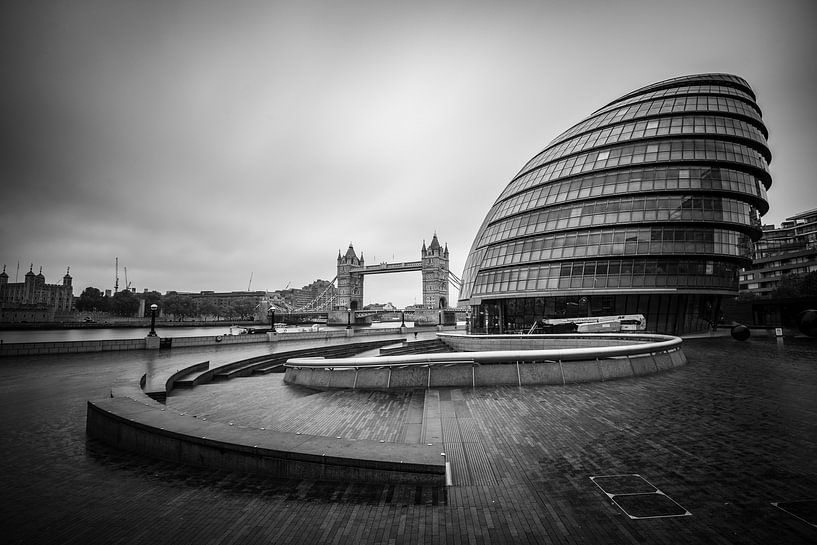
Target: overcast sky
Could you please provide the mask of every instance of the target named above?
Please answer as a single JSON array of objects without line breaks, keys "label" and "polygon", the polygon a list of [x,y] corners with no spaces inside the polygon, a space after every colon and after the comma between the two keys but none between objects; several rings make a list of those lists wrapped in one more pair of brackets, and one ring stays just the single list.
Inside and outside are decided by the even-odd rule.
[{"label": "overcast sky", "polygon": [[[619,95],[659,80],[693,73],[730,72],[746,78],[755,90],[770,134],[772,186],[767,224],[817,206],[817,81],[814,0],[532,1],[227,1],[6,1],[0,17],[0,58],[4,73],[0,99],[2,205],[0,219],[0,260],[13,282],[30,268],[42,269],[48,283],[59,283],[69,265],[77,296],[87,286],[113,289],[117,256],[122,289],[125,266],[132,287],[162,291],[247,290],[275,290],[335,277],[337,253],[352,244],[369,262],[414,260],[435,232],[451,253],[451,270],[459,276],[478,227],[498,195],[521,166],[560,133]],[[390,301],[400,306],[422,300],[420,273],[366,276],[365,303]]]}]

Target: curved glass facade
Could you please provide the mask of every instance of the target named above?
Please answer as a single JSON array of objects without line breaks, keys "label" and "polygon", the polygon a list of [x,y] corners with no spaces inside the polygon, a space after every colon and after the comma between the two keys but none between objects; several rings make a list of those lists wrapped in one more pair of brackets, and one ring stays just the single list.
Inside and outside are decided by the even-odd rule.
[{"label": "curved glass facade", "polygon": [[647,317],[648,331],[679,334],[703,329],[719,316],[720,297],[738,293],[738,270],[750,263],[754,242],[761,237],[761,217],[768,209],[766,190],[770,188],[768,134],[749,84],[741,78],[724,74],[706,74],[671,79],[639,89],[606,105],[553,140],[549,146],[534,156],[506,186],[480,226],[465,265],[460,303],[470,306],[469,326],[473,332],[514,332],[529,329],[536,319],[640,313]]}]

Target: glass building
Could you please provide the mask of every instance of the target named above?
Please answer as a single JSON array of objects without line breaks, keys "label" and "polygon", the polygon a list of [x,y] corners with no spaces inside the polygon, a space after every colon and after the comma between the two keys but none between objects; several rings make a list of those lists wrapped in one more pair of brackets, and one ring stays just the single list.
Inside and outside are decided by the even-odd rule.
[{"label": "glass building", "polygon": [[720,315],[720,299],[738,294],[738,270],[750,264],[754,244],[762,235],[760,216],[768,211],[766,191],[770,186],[768,137],[754,93],[744,79],[723,73],[680,77],[652,84],[618,98],[560,135],[527,163],[502,191],[477,233],[464,268],[460,304],[468,306],[471,332],[508,333],[528,330],[539,319],[643,313],[649,331],[678,334],[703,330]]}]

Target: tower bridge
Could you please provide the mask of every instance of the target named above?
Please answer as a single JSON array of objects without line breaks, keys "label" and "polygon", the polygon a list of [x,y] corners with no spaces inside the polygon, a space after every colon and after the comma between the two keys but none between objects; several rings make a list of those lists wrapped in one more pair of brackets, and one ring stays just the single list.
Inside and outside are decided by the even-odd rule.
[{"label": "tower bridge", "polygon": [[422,308],[415,310],[415,323],[425,323],[442,324],[456,321],[453,310],[449,308],[449,251],[447,245],[441,246],[435,233],[429,246],[423,241],[420,260],[391,263],[385,262],[366,266],[362,251],[359,258],[351,242],[345,254],[338,252],[337,263],[337,294],[328,315],[328,324],[341,324],[351,319],[352,313],[363,309],[364,291],[364,279],[366,275],[417,271],[422,273]]},{"label": "tower bridge", "polygon": [[461,280],[449,270],[449,252],[447,245],[441,246],[435,233],[428,247],[423,240],[420,260],[366,265],[362,252],[359,258],[351,242],[345,254],[338,252],[337,263],[337,275],[323,292],[307,304],[298,308],[286,309],[285,313],[292,318],[313,316],[325,316],[329,325],[344,325],[369,323],[372,317],[380,312],[363,311],[364,281],[365,275],[410,272],[422,272],[422,283],[423,303],[421,307],[408,311],[416,324],[450,325],[456,323],[455,309],[449,308],[449,284],[457,290],[461,289]]},{"label": "tower bridge", "polygon": [[351,242],[344,256],[338,251],[337,264],[337,297],[333,308],[340,310],[357,310],[363,308],[364,288],[364,279],[366,274],[379,274],[399,272],[420,271],[422,276],[423,307],[427,309],[444,309],[448,307],[449,295],[448,284],[449,262],[449,252],[446,244],[445,249],[441,246],[435,233],[428,248],[423,240],[420,261],[393,263],[382,262],[376,265],[366,266],[363,254],[358,257]]}]

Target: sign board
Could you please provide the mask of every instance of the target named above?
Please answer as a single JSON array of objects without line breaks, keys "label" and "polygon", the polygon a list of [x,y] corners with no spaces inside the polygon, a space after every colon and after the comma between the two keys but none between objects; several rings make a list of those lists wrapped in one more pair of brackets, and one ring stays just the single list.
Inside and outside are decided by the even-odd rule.
[{"label": "sign board", "polygon": [[777,337],[781,337],[783,336],[783,332],[782,328],[775,328],[775,334]]}]

